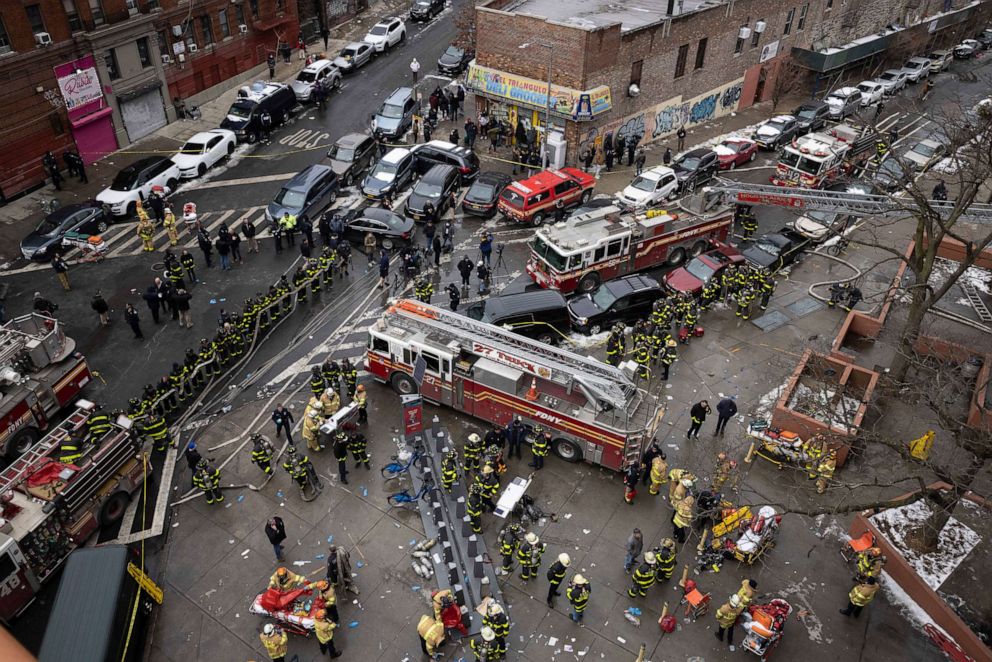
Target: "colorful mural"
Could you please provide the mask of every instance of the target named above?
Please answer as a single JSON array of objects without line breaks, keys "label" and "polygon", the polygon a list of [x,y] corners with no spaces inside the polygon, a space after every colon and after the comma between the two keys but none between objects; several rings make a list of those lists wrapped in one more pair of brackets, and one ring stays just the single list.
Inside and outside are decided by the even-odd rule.
[{"label": "colorful mural", "polygon": [[[515,75],[472,63],[466,75],[466,86],[471,89],[488,95],[542,109],[547,102],[547,82]],[[587,120],[610,110],[612,106],[609,86],[601,86],[588,90],[579,90],[551,85],[551,112],[558,114]]]}]

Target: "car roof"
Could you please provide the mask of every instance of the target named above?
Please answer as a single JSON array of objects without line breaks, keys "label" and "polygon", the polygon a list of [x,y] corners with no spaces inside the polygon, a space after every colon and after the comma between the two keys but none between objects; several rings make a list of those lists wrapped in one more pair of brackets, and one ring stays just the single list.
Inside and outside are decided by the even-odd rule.
[{"label": "car roof", "polygon": [[571,178],[567,175],[555,170],[547,170],[539,172],[528,178],[521,180],[512,182],[511,187],[526,195],[536,191],[551,188]]},{"label": "car roof", "polygon": [[799,105],[796,110],[811,109],[817,109],[828,106],[824,101],[820,100],[810,100],[812,101],[807,101]]},{"label": "car roof", "polygon": [[361,41],[352,42],[347,44],[344,49],[350,48],[355,49],[359,48],[363,46],[369,46],[368,42]]},{"label": "car roof", "polygon": [[429,142],[418,145],[412,150],[415,152],[428,146],[440,150],[465,157],[469,156],[472,152],[468,148],[459,146],[451,142],[440,140],[433,140]]},{"label": "car roof", "polygon": [[393,148],[383,156],[382,161],[386,163],[395,164],[399,162],[411,154],[411,150],[404,148]]},{"label": "car roof", "polygon": [[688,151],[683,154],[680,160],[684,159],[687,157],[702,157],[714,151],[704,147],[700,147]]},{"label": "car roof", "polygon": [[508,185],[512,181],[512,177],[511,177],[505,173],[490,171],[480,173],[476,178],[475,183],[482,183]]},{"label": "car roof", "polygon": [[642,172],[639,176],[646,179],[660,180],[662,176],[670,174],[670,175],[674,175],[674,171],[669,167],[661,165],[652,167]]},{"label": "car roof", "polygon": [[859,83],[858,85],[867,85],[871,86],[878,87],[882,86],[882,84],[878,82],[879,81],[872,79],[874,80],[866,80]]},{"label": "car roof", "polygon": [[327,66],[333,66],[332,61],[327,59],[320,59],[313,62],[302,71],[312,72],[316,72],[323,68]]},{"label": "car roof", "polygon": [[71,215],[85,208],[90,208],[102,204],[94,201],[85,201],[87,202],[72,203],[64,205],[53,211],[44,218],[47,220],[55,222],[60,222],[66,219]]},{"label": "car roof", "polygon": [[412,96],[413,92],[412,88],[408,87],[398,87],[390,95],[385,98],[384,103],[388,103],[398,101],[402,101],[411,96]]},{"label": "car roof", "polygon": [[761,236],[758,241],[764,241],[780,247],[787,245],[791,240],[787,237],[778,233],[772,233]]},{"label": "car roof", "polygon": [[228,136],[231,132],[219,129],[213,129],[205,131],[199,132],[188,138],[186,142],[197,141],[205,141],[217,136]]},{"label": "car roof", "polygon": [[161,156],[150,156],[138,160],[122,169],[122,171],[137,171],[144,170],[167,159]]},{"label": "car roof", "polygon": [[389,219],[402,219],[403,217],[393,211],[381,207],[369,206],[364,209],[355,216],[356,219],[364,217],[382,221]]},{"label": "car roof", "polygon": [[357,133],[350,133],[342,136],[336,140],[335,144],[339,146],[348,147],[353,147],[358,145],[363,141],[371,137],[367,134]]},{"label": "car roof", "polygon": [[491,319],[496,319],[504,316],[527,312],[560,308],[564,309],[567,305],[564,297],[558,290],[544,289],[535,290],[491,297],[485,300],[485,307]]},{"label": "car roof", "polygon": [[905,73],[900,69],[890,69],[883,71],[883,75],[889,73],[887,74],[899,75]]},{"label": "car roof", "polygon": [[657,289],[661,287],[655,279],[645,275],[636,274],[615,279],[603,283],[603,286],[608,288],[613,293],[621,296],[625,294],[650,289]]},{"label": "car roof", "polygon": [[924,138],[926,139],[919,140],[914,143],[914,145],[923,144],[930,146],[936,147],[940,147],[942,145],[939,141],[932,138]]},{"label": "car roof", "polygon": [[776,122],[783,123],[795,120],[796,118],[791,115],[776,115],[765,121],[770,122]]},{"label": "car roof", "polygon": [[421,180],[421,182],[442,182],[452,176],[455,171],[454,166],[443,164],[437,164],[430,168],[425,174]]},{"label": "car roof", "polygon": [[907,62],[917,61],[922,62],[929,62],[930,58],[923,56],[915,56],[908,59]]},{"label": "car roof", "polygon": [[290,181],[285,184],[284,188],[291,189],[306,189],[315,181],[328,172],[332,172],[332,169],[328,166],[320,164],[312,164],[293,177]]},{"label": "car roof", "polygon": [[851,95],[858,92],[857,87],[846,86],[844,87],[838,88],[831,93],[833,95]]}]

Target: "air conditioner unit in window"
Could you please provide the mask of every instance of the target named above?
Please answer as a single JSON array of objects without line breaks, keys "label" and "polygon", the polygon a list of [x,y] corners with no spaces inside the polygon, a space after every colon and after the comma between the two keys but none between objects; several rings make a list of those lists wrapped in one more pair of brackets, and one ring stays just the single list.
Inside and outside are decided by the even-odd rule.
[{"label": "air conditioner unit in window", "polygon": [[183,31],[183,27],[180,25],[175,25],[173,26],[172,27],[172,32],[174,36],[178,37],[182,35]]},{"label": "air conditioner unit in window", "polygon": [[244,24],[239,24],[238,28],[241,35],[242,34],[247,34],[248,30],[248,26]]},{"label": "air conditioner unit in window", "polygon": [[185,62],[185,56],[183,53],[179,53],[177,57],[180,64]]},{"label": "air conditioner unit in window", "polygon": [[765,21],[758,21],[755,25],[754,30],[756,33],[761,34],[766,30],[767,25]]},{"label": "air conditioner unit in window", "polygon": [[191,53],[196,53],[198,50],[198,46],[195,44],[189,44],[187,48],[188,52]]},{"label": "air conditioner unit in window", "polygon": [[33,34],[37,45],[45,46],[50,45],[52,41],[50,34],[46,32],[41,32]]},{"label": "air conditioner unit in window", "polygon": [[746,39],[750,37],[751,33],[751,29],[746,26],[742,26],[739,31],[738,38],[742,39]]},{"label": "air conditioner unit in window", "polygon": [[162,63],[165,64],[171,64],[172,60],[171,56],[167,54],[164,54],[160,57],[162,57]]}]

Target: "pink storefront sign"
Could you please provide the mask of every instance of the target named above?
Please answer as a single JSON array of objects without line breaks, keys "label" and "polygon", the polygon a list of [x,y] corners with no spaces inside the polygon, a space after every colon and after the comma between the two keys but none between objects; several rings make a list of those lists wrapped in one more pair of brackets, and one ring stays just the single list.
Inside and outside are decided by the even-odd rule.
[{"label": "pink storefront sign", "polygon": [[95,60],[91,54],[82,58],[55,66],[54,71],[65,105],[79,153],[83,158],[85,163],[89,164],[116,150],[118,146],[113,126],[112,109],[105,103],[105,92],[98,77]]}]

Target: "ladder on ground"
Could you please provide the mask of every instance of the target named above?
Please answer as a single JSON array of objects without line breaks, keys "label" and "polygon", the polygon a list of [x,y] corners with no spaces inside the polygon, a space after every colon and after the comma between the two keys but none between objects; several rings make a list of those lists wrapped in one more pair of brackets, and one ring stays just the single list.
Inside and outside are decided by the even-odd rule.
[{"label": "ladder on ground", "polygon": [[[584,356],[540,342],[487,323],[474,320],[468,317],[413,300],[401,299],[390,309],[421,330],[451,335],[453,329],[463,332],[466,339],[483,341],[487,346],[516,360],[511,364],[532,374],[537,370],[539,375],[567,388],[576,382],[591,390],[598,399],[606,402],[615,408],[624,408],[637,389],[633,382],[619,369],[590,357]],[[535,370],[526,370],[524,362],[529,359],[536,360]],[[539,374],[540,366],[550,370],[550,375]],[[495,357],[496,362],[508,364]]]},{"label": "ladder on ground", "polygon": [[975,287],[967,282],[958,281],[958,285],[960,286],[971,306],[973,307],[981,321],[987,323],[992,323],[992,314],[984,302],[980,297]]},{"label": "ladder on ground", "polygon": [[94,407],[93,403],[83,400],[76,402],[77,409],[68,417],[54,428],[41,440],[30,449],[10,464],[0,475],[0,495],[5,493],[19,484],[28,476],[39,468],[40,461],[49,455],[51,450],[59,445],[67,436],[81,431],[85,432],[84,427]]},{"label": "ladder on ground", "polygon": [[[724,194],[739,203],[786,207],[805,212],[816,211],[845,213],[861,217],[870,216],[892,218],[908,217],[919,211],[920,207],[910,200],[881,195],[799,188],[782,187],[764,184],[752,184],[717,178],[705,191]],[[973,203],[957,216],[958,220],[981,224],[992,224],[992,205]],[[943,219],[951,218],[956,206],[953,201],[928,200],[926,205]]]}]

